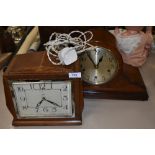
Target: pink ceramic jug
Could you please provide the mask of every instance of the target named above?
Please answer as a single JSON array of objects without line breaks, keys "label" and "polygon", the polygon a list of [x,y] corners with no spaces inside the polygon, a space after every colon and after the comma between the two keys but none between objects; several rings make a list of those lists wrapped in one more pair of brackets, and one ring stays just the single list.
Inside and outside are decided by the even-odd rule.
[{"label": "pink ceramic jug", "polygon": [[124,63],[137,67],[141,66],[145,63],[150,50],[153,39],[152,32],[152,27],[146,27],[146,31],[144,32],[141,30],[145,27],[141,26],[127,26],[124,28],[126,28],[125,30],[119,29],[117,26],[115,29],[114,34],[116,38],[117,42],[117,46],[122,56]]}]

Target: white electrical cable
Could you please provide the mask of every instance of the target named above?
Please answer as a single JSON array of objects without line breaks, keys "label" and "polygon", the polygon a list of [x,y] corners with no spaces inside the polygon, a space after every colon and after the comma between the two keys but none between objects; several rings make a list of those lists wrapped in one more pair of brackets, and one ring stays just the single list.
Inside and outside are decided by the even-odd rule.
[{"label": "white electrical cable", "polygon": [[[63,61],[59,59],[58,54],[60,51],[67,47],[68,47],[74,50],[79,54],[83,52],[84,52],[89,49],[89,50],[93,48],[94,50],[94,46],[88,43],[93,37],[93,33],[90,31],[83,32],[79,31],[72,31],[72,32],[68,34],[62,33],[55,33],[57,32],[52,33],[50,37],[49,36],[49,41],[46,43],[44,45],[47,52],[47,55],[49,60],[52,64],[57,65],[63,64]],[[54,60],[51,59],[52,56]],[[90,36],[89,38],[86,36]],[[72,47],[69,47],[70,46]],[[60,62],[57,62],[58,61]]]}]

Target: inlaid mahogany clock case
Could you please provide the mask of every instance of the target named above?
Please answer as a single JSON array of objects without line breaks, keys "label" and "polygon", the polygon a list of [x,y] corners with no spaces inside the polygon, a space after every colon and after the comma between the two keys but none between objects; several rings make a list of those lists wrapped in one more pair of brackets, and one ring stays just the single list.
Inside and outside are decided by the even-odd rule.
[{"label": "inlaid mahogany clock case", "polygon": [[[67,66],[56,66],[51,64],[48,59],[45,51],[41,52],[33,53],[29,53],[21,55],[16,55],[9,66],[5,72],[3,77],[4,87],[6,98],[6,103],[8,108],[13,116],[13,125],[18,126],[37,125],[80,125],[82,122],[83,99],[83,96],[81,80],[82,79],[78,78],[69,79],[68,74],[68,73],[73,72],[79,72],[79,63],[78,61],[71,65]],[[15,109],[13,105],[12,94],[11,90],[10,89],[10,81],[27,81],[48,80],[61,81],[70,80],[72,83],[73,90],[74,94],[75,110],[75,115],[74,117],[62,118],[32,118],[30,119],[26,118],[22,119],[17,117]]]}]

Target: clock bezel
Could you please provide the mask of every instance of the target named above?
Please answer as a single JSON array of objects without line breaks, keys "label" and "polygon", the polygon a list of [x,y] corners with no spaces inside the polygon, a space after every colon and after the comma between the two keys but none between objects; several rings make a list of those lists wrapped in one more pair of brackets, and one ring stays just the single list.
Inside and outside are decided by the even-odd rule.
[{"label": "clock bezel", "polygon": [[[95,82],[89,81],[91,80],[86,80],[84,76],[82,76],[83,81],[89,84],[94,85],[100,85],[105,84],[113,80],[117,75],[120,71],[121,67],[121,63],[122,64],[119,59],[117,55],[114,54],[112,50],[104,48],[104,47],[99,46],[95,47],[98,48],[105,49],[109,55],[113,57],[115,60],[116,65],[116,69],[114,73],[109,79],[104,81],[104,82],[99,81]],[[80,57],[80,63],[81,61],[80,65],[81,64],[80,66],[84,66],[82,64],[83,60],[82,62],[82,57]],[[83,53],[81,56],[85,56],[90,51],[87,51],[87,53]],[[91,63],[91,61],[87,55],[87,62],[88,61],[90,61]],[[83,75],[83,71],[81,69],[81,71]],[[94,70],[97,70],[95,72],[98,70],[94,68]],[[102,67],[100,64],[99,67]],[[100,42],[99,44],[101,44]]]},{"label": "clock bezel", "polygon": [[[8,82],[10,83],[10,89],[12,94],[12,98],[14,103],[14,107],[16,111],[16,114],[19,119],[21,118],[22,119],[28,119],[26,118],[30,119],[37,118],[35,119],[46,118],[65,118],[63,117],[68,118],[73,118],[75,115],[75,111],[74,96],[72,88],[72,81],[68,80],[64,81],[48,80],[41,80],[37,81],[12,81]],[[70,95],[69,93],[70,97],[70,102],[72,103],[70,103],[72,110],[71,108],[72,112],[72,115],[70,116],[68,116],[64,114],[64,116],[60,115],[58,117],[57,113],[56,115],[46,116],[46,113],[45,116],[31,116],[33,115],[29,116],[21,116],[22,114],[18,111],[20,111],[19,108],[19,104],[17,100],[15,93],[16,95],[16,93],[13,87],[13,84],[17,85],[32,84],[49,83],[64,83],[62,82],[66,83],[64,82],[68,83],[69,81],[70,85],[70,89],[69,87]],[[46,92],[46,90],[43,91]]]}]

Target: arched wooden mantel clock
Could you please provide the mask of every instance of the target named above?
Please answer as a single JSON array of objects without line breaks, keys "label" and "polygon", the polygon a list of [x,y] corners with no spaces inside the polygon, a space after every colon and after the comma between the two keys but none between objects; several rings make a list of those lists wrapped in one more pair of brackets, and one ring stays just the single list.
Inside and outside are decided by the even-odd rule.
[{"label": "arched wooden mantel clock", "polygon": [[98,47],[94,50],[90,51],[90,50],[84,53],[80,56],[80,64],[83,82],[84,92],[84,96],[87,98],[97,98],[118,99],[141,100],[147,100],[148,96],[144,82],[138,69],[129,65],[123,63],[122,58],[116,46],[116,41],[113,35],[109,32],[103,29],[99,28],[100,29],[92,29],[91,31],[93,32],[94,36],[92,42],[91,40],[91,44],[96,46]]},{"label": "arched wooden mantel clock", "polygon": [[[110,50],[112,53],[112,55],[107,51],[107,55],[111,56],[115,59],[112,59],[117,61],[119,65],[119,68],[116,67],[112,75],[108,76],[107,80],[106,81],[105,79],[103,84],[99,84],[97,85],[88,80],[84,79],[83,86],[84,97],[87,98],[96,98],[117,99],[138,100],[147,100],[148,96],[146,88],[143,80],[138,68],[122,63],[121,57],[116,47],[116,41],[114,36],[109,32],[108,31],[108,27],[94,26],[95,27],[89,26],[49,26],[51,27],[44,26],[40,26],[39,29],[40,36],[41,42],[42,45],[47,42],[51,33],[55,32],[64,33],[68,33],[74,30],[79,30],[84,32],[88,30],[92,30],[94,34],[94,35],[93,39],[91,43],[95,45],[95,44],[106,49]],[[108,70],[106,67],[107,72],[106,75],[105,74],[105,72],[103,73],[106,76],[109,75]],[[102,63],[103,63],[104,66],[104,62],[101,63],[101,61],[98,66],[98,67],[102,66]],[[84,73],[81,67],[82,75]],[[41,49],[44,49],[43,45]],[[106,64],[112,64],[110,62]],[[89,63],[91,63],[89,59]],[[81,62],[84,63],[86,62]]]},{"label": "arched wooden mantel clock", "polygon": [[18,126],[23,126],[32,125],[30,126],[39,125],[80,125],[82,122],[83,98],[83,92],[81,79],[79,74],[80,68],[79,61],[78,61],[71,65],[67,66],[56,66],[51,64],[48,59],[45,50],[44,52],[30,53],[25,54],[21,55],[16,55],[7,69],[4,74],[4,87],[6,98],[6,102],[7,106],[14,118],[13,121],[13,125]]}]

